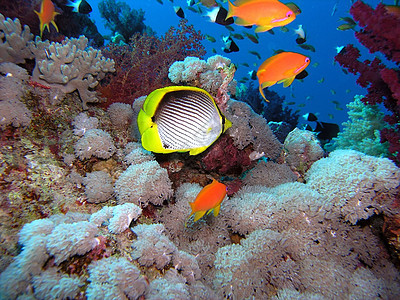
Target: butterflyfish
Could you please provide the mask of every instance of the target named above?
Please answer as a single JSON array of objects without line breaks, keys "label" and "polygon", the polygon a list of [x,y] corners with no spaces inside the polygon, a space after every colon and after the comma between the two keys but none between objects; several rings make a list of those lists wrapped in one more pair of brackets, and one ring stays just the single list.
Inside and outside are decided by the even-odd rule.
[{"label": "butterflyfish", "polygon": [[194,202],[189,203],[191,207],[192,211],[189,218],[194,214],[194,222],[198,221],[201,218],[207,213],[207,215],[213,211],[214,217],[218,216],[220,209],[221,204],[226,195],[227,191],[227,186],[213,179],[212,183],[209,184],[202,189],[197,196]]},{"label": "butterflyfish", "polygon": [[143,106],[138,115],[137,123],[141,136],[142,145],[144,149],[157,153],[187,152],[191,155],[197,155],[205,150],[218,139],[220,135],[226,131],[232,124],[221,112],[211,95],[206,91],[197,87],[183,86],[171,86],[159,89],[150,93],[145,100]]},{"label": "butterflyfish", "polygon": [[227,18],[232,17],[236,17],[235,24],[242,26],[248,26],[257,25],[255,32],[264,32],[276,27],[287,25],[293,21],[296,17],[296,13],[291,8],[277,0],[237,0],[234,5],[229,1],[229,8]]},{"label": "butterflyfish", "polygon": [[267,87],[271,86],[277,83],[283,83],[283,86],[286,87],[290,86],[297,75],[303,71],[308,66],[310,62],[310,58],[298,53],[292,52],[283,52],[269,58],[261,64],[257,72],[257,76],[259,81],[259,89],[260,93],[265,100],[268,101],[265,96],[263,89]]},{"label": "butterflyfish", "polygon": [[60,13],[56,12],[55,13],[55,8],[53,2],[50,0],[42,0],[40,11],[41,12],[33,11],[38,15],[40,22],[40,35],[42,38],[42,34],[45,28],[47,28],[50,33],[50,26],[49,28],[50,22],[56,29],[58,33],[58,28],[55,22],[55,17]]}]

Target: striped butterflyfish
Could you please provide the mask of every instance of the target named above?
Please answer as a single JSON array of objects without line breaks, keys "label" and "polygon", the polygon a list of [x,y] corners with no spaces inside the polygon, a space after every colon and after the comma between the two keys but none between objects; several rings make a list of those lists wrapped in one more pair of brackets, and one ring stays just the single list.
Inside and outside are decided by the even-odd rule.
[{"label": "striped butterflyfish", "polygon": [[224,117],[210,94],[204,90],[196,87],[182,86],[171,86],[155,90],[148,95],[138,115],[138,125],[141,136],[142,145],[144,149],[157,153],[185,152],[189,151],[189,155],[197,155],[205,150],[218,139],[218,137],[230,127],[232,123]]}]

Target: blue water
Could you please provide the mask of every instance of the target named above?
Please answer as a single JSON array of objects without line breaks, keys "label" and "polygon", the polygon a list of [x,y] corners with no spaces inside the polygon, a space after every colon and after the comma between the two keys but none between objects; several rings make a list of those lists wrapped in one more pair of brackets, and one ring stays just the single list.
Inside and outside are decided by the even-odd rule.
[{"label": "blue water", "polygon": [[[179,19],[173,10],[173,6],[181,6],[184,10],[186,19],[204,34],[212,35],[217,40],[214,44],[206,40],[203,43],[207,51],[206,58],[213,55],[212,48],[216,49],[217,53],[230,58],[239,67],[234,78],[239,80],[251,70],[257,70],[259,65],[266,59],[274,54],[273,50],[281,49],[301,53],[311,58],[311,63],[307,70],[309,75],[301,82],[297,80],[288,88],[284,88],[281,84],[269,88],[286,98],[286,103],[296,102],[289,106],[295,110],[300,109],[301,114],[312,112],[317,114],[322,121],[333,122],[340,124],[347,120],[347,109],[345,105],[353,100],[354,95],[367,92],[356,84],[356,76],[350,74],[346,75],[334,61],[337,46],[343,46],[350,43],[354,44],[360,49],[364,59],[372,57],[364,47],[360,45],[354,36],[354,30],[340,31],[336,29],[343,21],[339,21],[339,17],[350,16],[348,11],[353,1],[347,0],[310,0],[296,1],[302,12],[291,24],[287,25],[289,32],[285,33],[278,28],[274,28],[275,36],[265,32],[259,34],[259,44],[255,44],[246,38],[242,40],[235,40],[240,49],[237,53],[224,53],[221,48],[223,47],[222,37],[229,35],[229,31],[223,26],[210,22],[209,18],[188,10],[186,0],[163,1],[162,5],[157,0],[126,1],[132,8],[145,10],[145,24],[151,27],[160,35],[164,34],[170,26],[178,26]],[[307,34],[307,43],[312,45],[317,49],[315,53],[300,48],[295,41],[297,35],[293,32],[301,23]],[[100,0],[90,0],[93,10],[90,16],[95,22],[101,34],[110,34],[109,30],[105,28],[97,6]],[[232,24],[235,29],[234,33],[254,33],[254,29],[248,29]],[[247,51],[252,50],[259,52],[262,58],[261,60]],[[381,1],[371,0],[365,2],[374,7]],[[337,110],[336,105],[331,101],[338,101],[342,110]],[[239,64],[245,62],[250,65],[249,69]],[[311,66],[315,63],[319,63],[317,67]],[[317,82],[323,78],[323,83]],[[227,2],[223,7],[228,8]],[[386,1],[388,5],[393,1]],[[205,7],[201,6],[205,13]]]}]

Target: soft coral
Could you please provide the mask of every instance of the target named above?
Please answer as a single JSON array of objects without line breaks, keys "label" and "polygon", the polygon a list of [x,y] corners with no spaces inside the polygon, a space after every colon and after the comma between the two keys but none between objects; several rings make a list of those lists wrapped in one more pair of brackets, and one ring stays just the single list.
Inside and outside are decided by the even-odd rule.
[{"label": "soft coral", "polygon": [[122,45],[110,44],[103,50],[103,54],[107,57],[114,59],[116,67],[115,75],[108,76],[106,83],[101,86],[99,90],[107,99],[105,106],[115,102],[129,103],[130,104],[137,98],[141,96],[146,95],[155,89],[166,86],[171,85],[168,75],[168,71],[171,64],[178,60],[182,60],[188,56],[193,56],[202,57],[206,53],[201,43],[202,37],[201,33],[194,30],[192,26],[188,26],[186,20],[182,20],[179,25],[179,30],[171,27],[162,38],[146,34],[148,33],[141,34],[137,33],[131,39],[130,43],[126,45]]}]

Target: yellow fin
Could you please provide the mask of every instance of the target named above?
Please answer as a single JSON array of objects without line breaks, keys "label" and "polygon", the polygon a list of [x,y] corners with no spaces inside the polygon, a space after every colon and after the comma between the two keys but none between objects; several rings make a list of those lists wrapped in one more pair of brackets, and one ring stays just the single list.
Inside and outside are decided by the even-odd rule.
[{"label": "yellow fin", "polygon": [[197,221],[205,215],[206,211],[199,211],[195,213],[194,222],[195,222]]},{"label": "yellow fin", "polygon": [[291,85],[294,80],[296,76],[291,76],[293,77],[290,77],[286,79],[285,79],[281,82],[283,82],[283,87],[285,87],[285,88]]},{"label": "yellow fin", "polygon": [[234,22],[236,25],[243,26],[250,26],[254,24],[243,19],[238,17]]},{"label": "yellow fin", "polygon": [[266,25],[264,26],[260,26],[256,27],[255,32],[256,33],[258,33],[268,31],[272,29],[273,27],[274,26]]},{"label": "yellow fin", "polygon": [[220,206],[222,205],[219,205],[213,209],[213,213],[215,217],[217,217],[219,213],[220,209]]},{"label": "yellow fin", "polygon": [[[206,150],[209,146],[202,146],[204,147],[194,148],[189,151],[190,156],[191,155],[197,155],[202,152]],[[186,152],[187,150],[186,151],[182,151],[182,152]]]},{"label": "yellow fin", "polygon": [[268,102],[270,101],[268,100],[267,100],[263,91],[263,89],[262,85],[259,85],[259,91],[261,95],[264,99],[265,100]]}]

